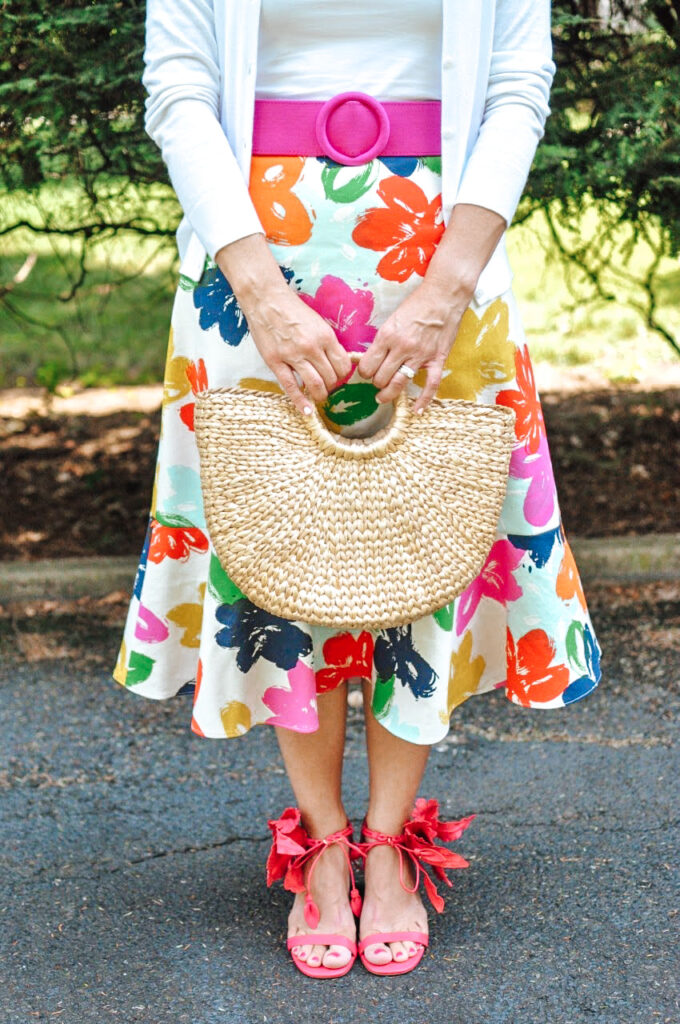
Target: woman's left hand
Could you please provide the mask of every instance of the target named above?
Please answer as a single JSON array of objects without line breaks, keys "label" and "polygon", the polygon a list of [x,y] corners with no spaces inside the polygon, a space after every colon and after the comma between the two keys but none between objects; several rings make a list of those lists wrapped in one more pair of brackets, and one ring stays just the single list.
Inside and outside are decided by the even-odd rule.
[{"label": "woman's left hand", "polygon": [[426,371],[426,383],[413,404],[413,412],[421,413],[437,393],[445,362],[457,335],[462,318],[474,293],[480,275],[508,225],[500,214],[485,207],[462,203],[454,206],[449,222],[428,266],[424,279],[397,308],[379,329],[373,341],[357,365],[360,376],[371,380],[380,390],[376,397],[382,402],[393,401],[406,384],[408,377],[396,371],[404,364],[416,371],[422,368]]},{"label": "woman's left hand", "polygon": [[438,391],[445,362],[456,337],[464,313],[472,296],[472,289],[463,285],[450,289],[425,278],[383,323],[370,346],[362,356],[357,366],[359,376],[371,380],[380,390],[376,397],[379,402],[393,402],[408,380],[406,374],[396,372],[404,363],[415,371],[426,370],[426,383],[412,406],[415,413],[421,413]]}]

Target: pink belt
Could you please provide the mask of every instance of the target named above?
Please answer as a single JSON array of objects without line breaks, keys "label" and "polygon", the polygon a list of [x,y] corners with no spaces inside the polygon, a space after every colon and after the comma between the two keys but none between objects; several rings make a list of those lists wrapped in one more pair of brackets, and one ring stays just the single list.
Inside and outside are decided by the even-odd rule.
[{"label": "pink belt", "polygon": [[441,105],[439,101],[380,101],[367,94],[359,92],[346,92],[335,96],[326,102],[282,99],[256,99],[253,136],[253,155],[326,156],[339,163],[352,166],[368,162],[378,156],[431,156],[441,154]]}]

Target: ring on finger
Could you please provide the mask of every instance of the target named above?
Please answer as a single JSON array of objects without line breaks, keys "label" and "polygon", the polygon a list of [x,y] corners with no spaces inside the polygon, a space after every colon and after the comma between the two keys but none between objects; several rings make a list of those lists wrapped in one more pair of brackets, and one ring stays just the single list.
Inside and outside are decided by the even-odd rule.
[{"label": "ring on finger", "polygon": [[410,379],[414,377],[417,371],[412,369],[411,367],[406,364],[402,364],[395,372],[404,374],[406,376]]}]

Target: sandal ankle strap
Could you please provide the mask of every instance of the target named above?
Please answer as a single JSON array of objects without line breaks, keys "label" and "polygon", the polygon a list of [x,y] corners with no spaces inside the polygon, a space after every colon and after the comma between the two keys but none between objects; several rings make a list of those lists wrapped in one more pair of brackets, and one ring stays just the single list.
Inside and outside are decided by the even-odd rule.
[{"label": "sandal ankle strap", "polygon": [[[322,838],[311,837],[301,822],[301,811],[296,807],[287,807],[279,819],[267,821],[272,834],[272,844],[267,861],[267,885],[271,886],[277,879],[284,878],[284,888],[295,893],[305,893],[304,917],[310,928],[317,928],[321,914],[310,892],[312,875],[320,857],[326,849],[333,845],[340,846],[345,856],[351,879],[350,904],[356,917],[361,913],[361,897],[356,885],[352,861],[363,855],[361,845],[353,842],[353,827],[350,822],[343,828]],[[304,866],[310,864],[306,886],[304,879]]]},{"label": "sandal ankle strap", "polygon": [[[439,894],[435,884],[425,868],[425,864],[429,865],[438,879],[452,888],[452,883],[445,873],[445,869],[469,867],[469,862],[459,855],[433,842],[438,838],[448,842],[458,839],[477,815],[473,814],[459,820],[447,822],[440,821],[438,801],[419,798],[400,835],[392,835],[368,828],[365,818],[361,828],[361,841],[359,845],[365,858],[375,846],[389,845],[399,853],[399,876],[402,887],[406,892],[413,893],[417,891],[422,880],[431,903],[437,912],[443,912],[444,900]],[[411,888],[407,885],[405,879],[405,867],[409,860],[414,870],[416,880]]]}]

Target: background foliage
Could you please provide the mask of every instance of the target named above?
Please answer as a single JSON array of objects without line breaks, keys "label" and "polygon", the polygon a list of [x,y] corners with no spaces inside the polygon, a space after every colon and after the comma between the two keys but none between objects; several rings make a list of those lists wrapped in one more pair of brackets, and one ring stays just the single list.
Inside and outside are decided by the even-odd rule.
[{"label": "background foliage", "polygon": [[[677,340],[657,318],[659,271],[664,257],[677,257],[680,247],[680,0],[649,0],[644,4],[615,0],[609,7],[609,17],[603,21],[591,17],[593,4],[561,0],[554,7],[556,77],[551,98],[552,111],[544,142],[539,148],[521,215],[540,209],[547,220],[552,238],[565,258],[577,302],[592,299],[617,300],[624,293],[628,302],[680,353]],[[584,216],[596,204],[599,228],[590,236],[584,228]],[[646,250],[644,269],[635,275],[629,267],[636,247]]]},{"label": "background foliage", "polygon": [[[0,194],[0,313],[4,323],[57,333],[68,355],[51,373],[55,380],[78,371],[75,334],[97,341],[92,304],[78,304],[85,294],[122,316],[121,288],[142,319],[149,316],[154,296],[172,293],[176,268],[174,234],[181,214],[158,151],[143,129],[144,94],[141,83],[145,6],[143,0],[65,0],[58,5],[41,0],[0,0]],[[589,304],[625,303],[680,354],[675,326],[663,321],[658,310],[670,277],[667,261],[680,253],[680,0],[650,0],[643,4],[626,1],[558,0],[553,5],[555,57],[559,69],[552,93],[552,114],[516,221],[545,228],[537,232],[563,263],[573,309]],[[69,315],[59,316],[58,307],[69,307]]]}]

